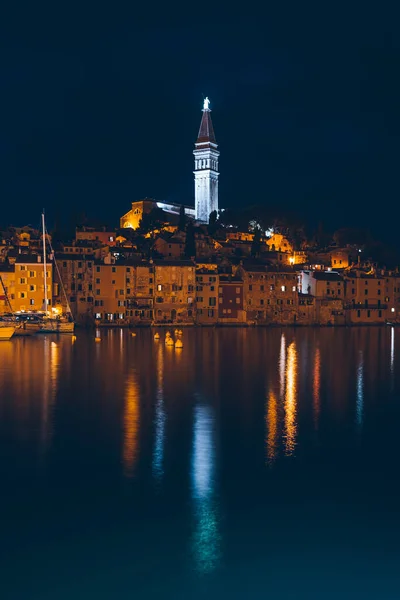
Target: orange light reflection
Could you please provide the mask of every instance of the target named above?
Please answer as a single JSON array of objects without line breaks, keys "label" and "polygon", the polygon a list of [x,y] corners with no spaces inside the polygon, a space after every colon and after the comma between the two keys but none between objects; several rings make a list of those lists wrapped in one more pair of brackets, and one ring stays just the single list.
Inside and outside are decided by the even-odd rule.
[{"label": "orange light reflection", "polygon": [[285,429],[284,433],[285,453],[288,456],[293,455],[295,450],[296,443],[297,427],[296,418],[297,414],[296,407],[296,395],[297,391],[296,387],[297,369],[297,352],[294,340],[288,347],[287,357],[286,376],[285,414]]}]

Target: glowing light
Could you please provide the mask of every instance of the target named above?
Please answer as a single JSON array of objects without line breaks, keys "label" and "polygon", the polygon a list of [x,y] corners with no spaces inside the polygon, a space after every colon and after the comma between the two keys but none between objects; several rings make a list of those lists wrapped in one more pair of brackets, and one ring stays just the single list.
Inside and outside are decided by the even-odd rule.
[{"label": "glowing light", "polygon": [[208,97],[206,97],[203,102],[203,110],[209,111],[207,110],[209,110],[209,106],[210,102]]},{"label": "glowing light", "polygon": [[289,263],[292,265],[294,264],[295,260],[295,258],[294,257],[290,257],[289,259]]},{"label": "glowing light", "polygon": [[395,312],[395,308],[393,306],[391,309],[392,314],[393,313]]},{"label": "glowing light", "polygon": [[266,423],[265,423],[267,432],[266,443],[266,462],[270,467],[276,458],[277,454],[277,444],[278,422],[278,405],[276,397],[272,389],[269,393],[268,404],[265,419]]},{"label": "glowing light", "polygon": [[125,393],[124,426],[123,458],[124,474],[127,477],[133,477],[134,470],[138,455],[139,414],[139,394],[138,385],[134,373],[130,372],[126,380]]},{"label": "glowing light", "polygon": [[295,342],[292,342],[288,348],[287,357],[286,380],[285,411],[285,425],[284,432],[285,452],[287,456],[293,455],[295,450],[296,444],[297,427],[296,418],[296,401],[297,355]]},{"label": "glowing light", "polygon": [[265,232],[265,237],[269,238],[273,236],[274,234],[274,228],[268,228]]}]

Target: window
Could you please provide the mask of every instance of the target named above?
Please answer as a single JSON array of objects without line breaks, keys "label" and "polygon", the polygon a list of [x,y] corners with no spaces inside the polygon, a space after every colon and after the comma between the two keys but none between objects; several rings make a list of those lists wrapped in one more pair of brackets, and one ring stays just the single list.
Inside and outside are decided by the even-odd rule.
[{"label": "window", "polygon": [[157,291],[162,291],[162,286],[163,285],[159,284],[157,286]]},{"label": "window", "polygon": [[209,309],[208,312],[208,317],[214,317],[214,311],[213,309]]},{"label": "window", "polygon": [[352,293],[354,296],[355,292],[355,290],[353,287],[352,289]]},{"label": "window", "polygon": [[284,292],[286,291],[286,286],[284,285],[281,286],[281,291]]},{"label": "window", "polygon": [[32,278],[36,277],[36,272],[34,271],[30,271],[29,273],[29,277]]},{"label": "window", "polygon": [[210,297],[209,300],[209,306],[216,306],[216,297]]},{"label": "window", "polygon": [[87,267],[90,268],[92,267],[92,262],[91,261],[87,263]]},{"label": "window", "polygon": [[161,297],[157,297],[156,300],[157,303],[163,303],[163,298]]},{"label": "window", "polygon": [[296,286],[292,286],[292,291],[295,292],[296,290]]},{"label": "window", "polygon": [[96,295],[100,295],[100,291],[98,288],[96,291]]},{"label": "window", "polygon": [[92,291],[92,286],[93,288],[92,284],[89,284],[88,286],[88,290],[91,291]]},{"label": "window", "polygon": [[72,283],[71,286],[71,291],[75,291],[76,288],[75,283]]},{"label": "window", "polygon": [[381,289],[379,289],[378,288],[377,293],[378,296],[381,295]]},{"label": "window", "polygon": [[96,284],[100,284],[101,282],[100,278],[96,278]]},{"label": "window", "polygon": [[[252,305],[252,300],[250,297],[248,300],[248,304],[251,305]],[[237,300],[239,300],[238,298]]]},{"label": "window", "polygon": [[34,291],[36,291],[36,286],[34,285],[30,285],[29,288],[29,290],[33,292]]},{"label": "window", "polygon": [[357,317],[360,318],[360,315],[361,311],[359,310],[357,310]]},{"label": "window", "polygon": [[264,305],[264,299],[261,299],[260,301],[260,305]]},{"label": "window", "polygon": [[21,292],[19,295],[21,299],[27,298],[26,297],[26,296],[25,292]]},{"label": "window", "polygon": [[117,281],[113,280],[111,281],[112,285],[115,285],[116,282]]},{"label": "window", "polygon": [[238,287],[236,287],[236,294],[239,294],[240,292],[240,288]]},{"label": "window", "polygon": [[194,290],[194,286],[192,285],[188,285],[188,290],[189,292],[193,292]]},{"label": "window", "polygon": [[385,298],[385,302],[389,302],[389,298],[387,295]]},{"label": "window", "polygon": [[24,278],[20,278],[19,283],[22,284],[26,284],[26,279]]},{"label": "window", "polygon": [[119,291],[120,295],[124,295],[124,290],[120,289]]},{"label": "window", "polygon": [[270,286],[270,291],[274,291],[275,287],[274,283],[273,285],[272,283]]},{"label": "window", "polygon": [[80,280],[84,279],[83,278],[83,274],[82,273],[78,273],[77,278]]},{"label": "window", "polygon": [[252,287],[253,287],[251,283],[249,286],[249,291],[252,291]]},{"label": "window", "polygon": [[78,291],[82,291],[82,284],[78,284]]},{"label": "window", "polygon": [[368,289],[365,289],[364,291],[364,295],[368,295]]},{"label": "window", "polygon": [[219,298],[219,304],[222,304],[223,300],[222,298]]},{"label": "window", "polygon": [[82,262],[80,261],[78,261],[78,268],[82,268]]},{"label": "window", "polygon": [[34,299],[30,299],[30,304],[32,307],[35,303]]},{"label": "window", "polygon": [[380,310],[379,309],[378,314],[379,318],[383,317],[382,316],[382,311]]},{"label": "window", "polygon": [[240,304],[240,298],[236,298],[236,304]]},{"label": "window", "polygon": [[66,268],[67,266],[67,262],[65,261],[63,261],[63,267]]},{"label": "window", "polygon": [[264,289],[264,285],[260,285],[260,291],[262,291],[263,293]]},{"label": "window", "polygon": [[24,265],[20,265],[20,270],[22,271],[26,270],[26,266]]},{"label": "window", "polygon": [[196,301],[199,302],[201,302],[202,304],[203,300],[203,297],[196,297]]},{"label": "window", "polygon": [[116,271],[116,267],[112,267],[112,272],[115,273]]},{"label": "window", "polygon": [[129,288],[128,287],[126,291],[127,295],[130,295],[131,293],[131,289]]},{"label": "window", "polygon": [[96,268],[96,272],[98,272],[99,274],[101,267],[97,266]]},{"label": "window", "polygon": [[367,313],[367,317],[370,318],[370,310],[368,310]]},{"label": "window", "polygon": [[101,313],[95,313],[95,319],[99,319],[97,320],[101,319]]},{"label": "window", "polygon": [[337,293],[337,295],[340,295],[341,294],[341,290],[342,289],[338,288]]}]

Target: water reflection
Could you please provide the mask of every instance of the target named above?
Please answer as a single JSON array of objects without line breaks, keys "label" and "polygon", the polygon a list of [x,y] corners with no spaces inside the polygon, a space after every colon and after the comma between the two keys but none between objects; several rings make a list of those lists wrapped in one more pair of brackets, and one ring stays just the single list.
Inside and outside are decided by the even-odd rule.
[{"label": "water reflection", "polygon": [[285,336],[282,332],[280,343],[279,367],[280,383],[280,398],[283,399],[285,392],[285,381],[286,359]]},{"label": "water reflection", "polygon": [[155,437],[153,454],[152,467],[153,475],[156,481],[159,482],[163,476],[164,468],[163,464],[164,460],[165,424],[166,418],[164,404],[164,359],[163,346],[159,343],[157,353],[157,386],[155,412]]},{"label": "water reflection", "polygon": [[266,410],[266,429],[267,433],[266,438],[266,461],[267,465],[271,466],[277,457],[278,445],[278,403],[274,392],[271,390],[269,393],[267,409]]},{"label": "water reflection", "polygon": [[192,461],[192,490],[194,509],[194,532],[192,540],[192,550],[195,562],[195,567],[198,572],[205,574],[216,568],[220,557],[220,539],[215,491],[215,432],[214,413],[210,406],[202,404],[195,407],[194,412],[193,448]]},{"label": "water reflection", "polygon": [[123,427],[124,431],[123,438],[123,459],[124,475],[129,478],[133,476],[138,455],[139,414],[139,401],[140,401],[138,384],[135,371],[131,370],[128,374],[125,384],[125,404],[123,422]]},{"label": "water reflection", "polygon": [[314,425],[316,430],[318,430],[319,423],[320,407],[320,395],[321,373],[321,365],[320,350],[317,346],[315,353],[314,365],[313,380],[313,407]]},{"label": "water reflection", "polygon": [[362,423],[364,406],[364,369],[363,352],[360,350],[358,354],[357,379],[356,407],[356,418],[357,426],[361,427]]},{"label": "water reflection", "polygon": [[295,450],[296,444],[297,427],[296,416],[297,411],[296,406],[296,399],[297,359],[297,352],[295,342],[294,340],[288,347],[287,355],[286,378],[285,412],[284,433],[285,454],[289,456],[293,455]]}]

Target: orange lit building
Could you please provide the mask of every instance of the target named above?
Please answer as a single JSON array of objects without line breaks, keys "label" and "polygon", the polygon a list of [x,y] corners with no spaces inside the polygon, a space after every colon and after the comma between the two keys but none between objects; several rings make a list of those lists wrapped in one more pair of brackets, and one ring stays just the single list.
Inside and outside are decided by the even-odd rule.
[{"label": "orange lit building", "polygon": [[189,261],[155,261],[154,265],[155,273],[155,284],[154,295],[155,299],[154,310],[154,321],[157,323],[194,323],[195,317],[195,266],[193,262]]},{"label": "orange lit building", "polygon": [[218,319],[218,298],[219,276],[217,270],[212,270],[205,268],[196,269],[196,319],[198,324],[205,325],[211,325],[216,323]]}]

